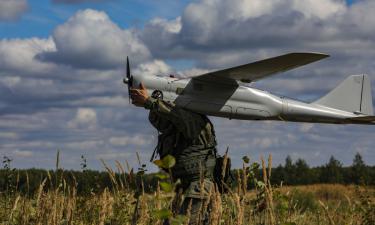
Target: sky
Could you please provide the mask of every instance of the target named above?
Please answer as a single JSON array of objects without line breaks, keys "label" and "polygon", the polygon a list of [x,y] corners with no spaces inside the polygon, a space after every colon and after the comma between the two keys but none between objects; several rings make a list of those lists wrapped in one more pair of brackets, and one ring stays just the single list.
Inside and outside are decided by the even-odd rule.
[{"label": "sky", "polygon": [[[136,151],[151,172],[157,168],[148,162],[157,141],[157,133],[148,122],[146,110],[130,105],[127,98],[127,89],[122,83],[125,57],[130,56],[133,73],[153,76],[174,74],[186,76],[203,74],[208,71],[229,67],[291,52],[302,51],[323,52],[332,56],[328,59],[253,83],[252,87],[257,88],[304,101],[314,101],[331,90],[349,75],[367,73],[374,82],[375,56],[375,0],[346,1],[342,0],[197,0],[193,1],[183,0],[39,0],[0,0],[0,155],[12,158],[12,166],[18,168],[53,168],[56,160],[56,150],[60,150],[61,166],[66,169],[79,169],[82,155],[86,158],[89,169],[103,169],[100,158],[112,166],[116,160],[137,168]],[[368,165],[375,165],[374,127],[354,125],[334,125],[276,122],[239,121],[211,117],[216,129],[219,153],[223,153],[228,145],[235,168],[240,166],[242,157],[246,155],[255,161],[272,153],[274,166],[283,163],[288,154],[294,159],[304,158],[310,166],[324,165],[332,154],[345,165],[350,165],[355,153],[360,152]]]}]

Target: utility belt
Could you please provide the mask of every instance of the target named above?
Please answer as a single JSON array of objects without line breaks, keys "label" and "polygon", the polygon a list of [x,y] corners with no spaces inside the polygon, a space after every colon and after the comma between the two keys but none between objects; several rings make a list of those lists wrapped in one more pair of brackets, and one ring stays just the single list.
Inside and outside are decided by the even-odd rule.
[{"label": "utility belt", "polygon": [[174,178],[179,178],[182,180],[196,180],[201,177],[206,178],[213,178],[214,170],[216,163],[216,149],[214,148],[199,149],[192,147],[186,149],[180,154],[176,155],[176,165],[172,169],[172,174]]}]

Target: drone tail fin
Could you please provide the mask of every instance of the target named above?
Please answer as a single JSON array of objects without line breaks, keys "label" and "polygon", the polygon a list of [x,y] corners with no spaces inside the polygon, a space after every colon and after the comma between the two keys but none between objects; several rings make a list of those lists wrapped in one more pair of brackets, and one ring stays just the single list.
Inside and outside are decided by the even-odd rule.
[{"label": "drone tail fin", "polygon": [[373,106],[371,88],[371,83],[370,79],[368,75],[354,75],[350,76],[329,93],[315,102],[313,103],[345,111],[358,113],[368,115],[373,115]]}]

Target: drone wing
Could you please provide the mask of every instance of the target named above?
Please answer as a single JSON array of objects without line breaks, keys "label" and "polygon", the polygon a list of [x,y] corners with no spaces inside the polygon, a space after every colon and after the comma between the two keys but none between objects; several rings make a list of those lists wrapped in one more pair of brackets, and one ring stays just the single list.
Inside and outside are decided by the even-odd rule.
[{"label": "drone wing", "polygon": [[330,56],[325,54],[319,53],[290,53],[283,55],[251,63],[235,67],[217,71],[204,74],[193,78],[193,79],[197,80],[201,80],[217,82],[230,84],[230,83],[234,84],[236,79],[243,82],[253,82],[272,75],[278,73],[287,71],[328,57]]}]

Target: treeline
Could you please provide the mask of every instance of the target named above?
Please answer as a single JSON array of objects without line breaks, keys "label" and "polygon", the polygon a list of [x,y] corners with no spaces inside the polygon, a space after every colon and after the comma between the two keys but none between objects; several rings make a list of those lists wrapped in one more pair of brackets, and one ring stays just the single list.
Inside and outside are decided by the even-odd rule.
[{"label": "treeline", "polygon": [[[17,193],[22,193],[26,195],[34,195],[41,187],[45,190],[50,189],[65,188],[74,186],[78,195],[88,195],[102,192],[106,188],[112,189],[121,188],[127,188],[135,190],[143,190],[147,192],[155,192],[158,181],[158,174],[144,174],[144,167],[138,168],[138,172],[124,173],[116,173],[111,171],[105,172],[87,170],[85,165],[81,171],[48,170],[36,169],[19,170],[10,167],[10,158],[4,158],[3,163],[3,169],[0,170],[0,193],[6,194]],[[368,185],[375,185],[375,166],[367,166],[364,162],[361,155],[357,152],[350,167],[343,167],[342,163],[331,156],[326,165],[311,168],[304,159],[299,159],[293,162],[289,155],[286,159],[284,165],[280,165],[272,169],[271,183],[274,185],[304,185],[322,183],[330,183]],[[236,186],[236,176],[238,170],[233,172],[234,181],[232,185]],[[261,178],[261,169],[256,176]]]},{"label": "treeline", "polygon": [[36,169],[31,169],[24,170],[12,169],[0,169],[0,194],[22,193],[26,195],[33,195],[38,192],[41,187],[45,191],[50,190],[54,190],[57,188],[66,189],[70,187],[74,187],[78,195],[89,195],[103,192],[106,187],[111,190],[123,188],[130,189],[139,190],[141,183],[145,192],[152,192],[156,190],[158,179],[154,174],[144,174],[140,177],[140,173],[114,173],[89,170],[78,171],[68,170],[50,170]]},{"label": "treeline", "polygon": [[361,155],[358,152],[354,157],[351,167],[343,167],[342,163],[333,156],[331,156],[328,162],[322,166],[311,168],[304,159],[299,159],[293,162],[290,156],[287,157],[284,164],[272,169],[271,184],[279,184],[282,182],[287,185],[304,185],[321,183],[340,184],[374,185],[375,185],[375,166],[369,166],[365,164]]}]

